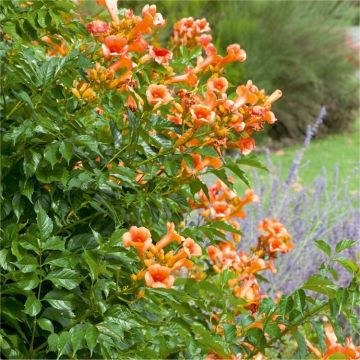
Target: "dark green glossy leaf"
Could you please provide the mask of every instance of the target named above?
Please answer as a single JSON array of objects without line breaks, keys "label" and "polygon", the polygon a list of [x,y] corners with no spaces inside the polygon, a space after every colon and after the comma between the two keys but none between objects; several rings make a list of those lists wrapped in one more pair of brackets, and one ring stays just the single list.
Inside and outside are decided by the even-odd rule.
[{"label": "dark green glossy leaf", "polygon": [[27,299],[25,303],[25,313],[32,317],[36,316],[41,310],[42,306],[41,307],[41,303],[35,296],[35,295],[31,293],[31,294]]}]

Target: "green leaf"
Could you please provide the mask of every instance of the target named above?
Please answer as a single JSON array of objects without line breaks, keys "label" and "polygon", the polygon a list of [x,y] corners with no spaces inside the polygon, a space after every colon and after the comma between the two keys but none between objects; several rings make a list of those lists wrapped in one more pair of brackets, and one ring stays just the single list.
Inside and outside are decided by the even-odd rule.
[{"label": "green leaf", "polygon": [[26,290],[31,290],[35,288],[39,285],[39,279],[37,275],[33,273],[25,273],[27,274],[22,274],[20,279],[17,280],[17,284],[21,289]]},{"label": "green leaf", "polygon": [[353,261],[344,257],[339,257],[341,256],[334,258],[333,260],[338,263],[350,273],[353,274],[357,272],[359,268],[357,264]]},{"label": "green leaf", "polygon": [[17,193],[18,194],[15,194],[12,200],[12,207],[14,212],[17,219],[18,222],[22,214],[24,210],[24,207],[25,205],[23,200],[21,194]]},{"label": "green leaf", "polygon": [[61,251],[65,250],[65,240],[62,238],[58,236],[53,236],[49,238],[42,244],[42,249],[45,250],[57,250]]},{"label": "green leaf", "polygon": [[34,191],[34,182],[28,179],[25,181],[21,181],[20,184],[21,184],[20,187],[21,194],[27,197],[32,204],[32,195]]},{"label": "green leaf", "polygon": [[194,333],[199,339],[198,341],[207,349],[212,349],[217,353],[222,356],[226,356],[226,352],[224,348],[220,342],[213,336],[213,334],[202,325],[196,322],[194,322],[191,326],[191,328]]},{"label": "green leaf", "polygon": [[51,334],[50,334],[47,340],[49,348],[49,350],[55,352],[57,351],[57,347],[59,340],[59,338],[57,334],[53,333]]},{"label": "green leaf", "polygon": [[245,172],[241,169],[240,169],[239,165],[230,161],[227,161],[225,167],[232,171],[235,175],[239,177],[239,179],[243,181],[249,188],[250,186],[250,182]]},{"label": "green leaf", "polygon": [[26,273],[35,272],[37,269],[39,265],[38,264],[37,258],[32,256],[23,256],[19,261],[15,263],[17,267],[22,271],[20,272]]},{"label": "green leaf", "polygon": [[336,253],[339,253],[346,249],[353,247],[356,243],[356,241],[350,240],[343,240],[338,243],[337,244],[335,249]]},{"label": "green leaf", "polygon": [[250,328],[246,333],[246,338],[247,342],[248,342],[256,347],[260,351],[264,349],[266,345],[266,340],[263,331],[257,328]]},{"label": "green leaf", "polygon": [[264,333],[269,335],[272,338],[274,338],[280,335],[281,331],[278,325],[278,324],[272,322],[268,322],[266,325],[265,330],[264,328]]},{"label": "green leaf", "polygon": [[71,143],[64,141],[60,143],[59,150],[60,153],[68,163],[71,159],[73,155],[73,146]]},{"label": "green leaf", "polygon": [[84,258],[89,268],[92,280],[96,280],[98,277],[100,273],[106,272],[106,269],[96,257],[94,253],[90,251],[84,250]]},{"label": "green leaf", "polygon": [[16,28],[16,23],[11,21],[9,21],[4,24],[3,25],[3,31],[9,35],[10,35],[11,39],[12,37],[14,41],[22,41],[22,39],[18,34]]},{"label": "green leaf", "polygon": [[225,339],[226,341],[231,343],[232,342],[236,339],[237,331],[237,330],[235,325],[226,323],[223,327],[224,329],[224,333]]},{"label": "green leaf", "polygon": [[65,289],[71,290],[78,286],[80,284],[81,280],[80,274],[74,270],[68,269],[59,269],[49,273],[46,278],[46,279],[51,281],[52,282],[57,286],[67,288]]},{"label": "green leaf", "polygon": [[44,298],[43,299],[47,301],[50,305],[56,309],[61,310],[65,310],[70,311],[74,309],[76,304],[75,300],[75,296],[73,294],[66,291],[60,290],[53,290],[46,294]]},{"label": "green leaf", "polygon": [[121,144],[122,136],[114,121],[111,118],[110,120],[110,127],[114,140],[114,144],[115,148],[119,148]]},{"label": "green leaf", "polygon": [[72,354],[70,353],[71,349],[71,336],[69,332],[65,331],[60,334],[57,346],[58,354],[58,359],[61,355],[66,354],[64,355]]},{"label": "green leaf", "polygon": [[50,163],[52,168],[53,168],[56,163],[58,162],[57,155],[58,151],[58,147],[57,144],[50,144],[46,146],[44,154],[44,158]]},{"label": "green leaf", "polygon": [[88,347],[90,351],[91,357],[96,344],[97,346],[97,341],[99,336],[99,332],[97,328],[94,325],[90,324],[90,325],[86,330],[85,335],[85,339]]},{"label": "green leaf", "polygon": [[80,349],[82,348],[82,344],[85,336],[85,326],[82,324],[77,324],[75,327],[71,328],[69,332],[71,337],[71,341],[73,352],[73,356],[75,356],[76,352]]},{"label": "green leaf", "polygon": [[220,229],[233,233],[240,235],[242,235],[242,232],[238,229],[237,229],[231,225],[221,221],[216,221],[211,224],[211,226],[215,228]]},{"label": "green leaf", "polygon": [[52,333],[54,332],[54,328],[52,323],[49,319],[43,318],[41,318],[37,320],[37,324],[38,324],[40,328],[51,333]]},{"label": "green leaf", "polygon": [[37,223],[41,238],[44,240],[48,238],[50,235],[53,229],[53,224],[50,218],[46,213],[43,208],[39,207],[38,211],[37,212]]},{"label": "green leaf", "polygon": [[6,249],[4,248],[0,250],[0,267],[4,269],[5,270],[10,270],[11,268],[10,266],[10,269],[8,263],[7,259],[7,256],[9,252],[9,249]]},{"label": "green leaf", "polygon": [[294,330],[292,329],[291,331],[298,345],[298,350],[299,358],[302,359],[306,359],[307,351],[307,347],[305,339],[302,333],[298,330]]},{"label": "green leaf", "polygon": [[28,105],[32,108],[33,108],[33,104],[31,99],[30,97],[26,92],[22,91],[13,91],[13,93],[15,96],[17,98],[22,101]]},{"label": "green leaf", "polygon": [[255,155],[251,154],[252,155],[243,156],[238,160],[236,162],[237,164],[246,165],[252,167],[258,168],[267,171],[269,171],[267,167],[257,159]]},{"label": "green leaf", "polygon": [[294,296],[295,308],[303,314],[304,308],[305,310],[306,300],[306,295],[304,291],[305,290],[300,289],[296,291],[295,292],[293,296]]},{"label": "green leaf", "polygon": [[330,245],[328,245],[325,241],[321,240],[316,240],[315,243],[316,246],[321,250],[329,257],[331,256],[331,249]]},{"label": "green leaf", "polygon": [[24,172],[26,177],[31,177],[36,171],[41,159],[41,155],[33,151],[29,151],[25,153],[23,165]]},{"label": "green leaf", "polygon": [[129,129],[129,135],[130,143],[136,143],[139,135],[139,128],[140,122],[136,115],[131,111],[129,109],[128,113]]},{"label": "green leaf", "polygon": [[40,301],[37,299],[33,293],[31,293],[30,297],[29,295],[25,303],[25,313],[32,317],[36,316],[41,310],[42,306]]},{"label": "green leaf", "polygon": [[302,288],[305,289],[311,290],[316,292],[324,294],[330,297],[335,297],[336,295],[336,288],[330,279],[327,278],[320,275],[312,275],[302,286]]},{"label": "green leaf", "polygon": [[274,307],[275,305],[274,301],[270,298],[265,298],[261,300],[259,307],[259,313],[264,313],[267,315],[269,314]]}]

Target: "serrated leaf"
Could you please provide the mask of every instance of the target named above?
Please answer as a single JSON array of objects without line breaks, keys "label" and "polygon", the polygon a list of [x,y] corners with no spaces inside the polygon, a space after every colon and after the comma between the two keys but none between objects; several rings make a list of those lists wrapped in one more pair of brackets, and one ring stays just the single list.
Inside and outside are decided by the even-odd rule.
[{"label": "serrated leaf", "polygon": [[54,333],[53,333],[51,334],[50,334],[47,340],[50,352],[51,351],[56,352],[59,339],[58,335]]},{"label": "serrated leaf", "polygon": [[238,164],[245,165],[252,167],[258,168],[264,170],[268,172],[269,171],[267,167],[257,159],[255,155],[251,154],[252,155],[243,156],[235,162]]},{"label": "serrated leaf", "polygon": [[136,143],[139,135],[139,128],[140,122],[136,115],[131,111],[129,109],[128,113],[129,129],[129,135],[130,143]]},{"label": "serrated leaf", "polygon": [[264,328],[264,333],[268,335],[272,338],[274,338],[280,335],[281,331],[279,327],[276,323],[268,322],[266,325],[265,330]]},{"label": "serrated leaf", "polygon": [[265,298],[261,300],[259,307],[259,313],[262,313],[269,314],[272,309],[273,309],[275,305],[274,301],[270,298]]},{"label": "serrated leaf", "polygon": [[43,208],[40,207],[37,212],[37,223],[41,238],[44,240],[48,238],[52,232],[53,228],[53,224],[50,218],[43,209]]},{"label": "serrated leaf", "polygon": [[353,261],[344,257],[339,257],[341,256],[334,258],[334,261],[338,263],[345,269],[350,273],[353,274],[357,272],[359,268],[357,264]]},{"label": "serrated leaf", "polygon": [[47,301],[50,305],[56,309],[61,310],[65,310],[70,311],[74,309],[75,307],[75,296],[72,294],[68,292],[61,290],[54,290],[47,293],[43,299]]},{"label": "serrated leaf", "polygon": [[86,330],[85,335],[85,339],[88,347],[90,351],[91,357],[96,344],[97,346],[97,341],[99,336],[99,332],[97,328],[94,325],[90,324],[90,325]]},{"label": "serrated leaf", "polygon": [[299,289],[296,292],[295,290],[294,296],[293,294],[295,304],[295,308],[302,313],[304,312],[306,301],[306,295],[304,291],[305,290]]},{"label": "serrated leaf", "polygon": [[250,187],[250,182],[245,172],[241,169],[240,168],[238,164],[231,162],[227,162],[225,166],[227,168],[230,170],[241,180],[249,187]]},{"label": "serrated leaf", "polygon": [[331,256],[331,249],[330,245],[325,242],[326,241],[320,240],[316,240],[315,243],[316,247],[317,247],[321,250],[329,257]]},{"label": "serrated leaf", "polygon": [[41,318],[37,320],[37,324],[38,324],[40,328],[51,333],[52,333],[54,332],[54,328],[52,323],[49,319],[43,318]]},{"label": "serrated leaf", "polygon": [[89,267],[90,273],[92,280],[94,280],[98,278],[100,267],[96,259],[92,253],[86,250],[84,252],[84,257],[85,261]]},{"label": "serrated leaf", "polygon": [[55,144],[50,144],[45,148],[44,157],[50,164],[53,169],[54,165],[58,162],[57,156],[58,150],[58,146]]},{"label": "serrated leaf", "polygon": [[306,359],[307,351],[307,347],[305,339],[302,333],[298,330],[293,330],[291,331],[298,345],[298,350],[299,358],[302,359]]},{"label": "serrated leaf", "polygon": [[73,356],[75,356],[76,352],[80,349],[82,348],[82,344],[85,336],[85,326],[82,324],[77,324],[75,327],[71,328],[69,332],[71,337],[71,341],[73,352]]},{"label": "serrated leaf", "polygon": [[54,285],[61,287],[63,287],[69,290],[71,290],[78,286],[81,281],[81,277],[79,273],[74,270],[68,269],[59,269],[49,273],[46,278],[46,279],[51,281]]},{"label": "serrated leaf", "polygon": [[226,324],[223,325],[224,331],[225,340],[230,343],[234,341],[236,338],[237,330],[235,325],[226,323]]},{"label": "serrated leaf", "polygon": [[260,350],[260,351],[264,349],[266,345],[266,340],[263,331],[257,328],[250,328],[246,333],[246,341],[253,345],[258,349]]},{"label": "serrated leaf", "polygon": [[17,219],[18,222],[22,214],[23,213],[25,204],[24,203],[21,194],[17,193],[18,194],[15,194],[12,200],[12,207],[14,212]]},{"label": "serrated leaf", "polygon": [[73,146],[71,143],[64,141],[60,143],[59,150],[60,153],[68,163],[71,159],[73,155]]},{"label": "serrated leaf", "polygon": [[346,249],[353,247],[356,243],[356,241],[350,240],[343,240],[338,243],[337,244],[335,249],[336,253],[339,253]]},{"label": "serrated leaf", "polygon": [[15,263],[18,268],[19,268],[21,272],[26,273],[35,272],[39,265],[38,266],[37,258],[32,256],[23,256],[19,261]]},{"label": "serrated leaf", "polygon": [[63,238],[57,236],[53,236],[49,238],[42,244],[42,249],[45,250],[57,250],[61,251],[65,250],[65,242]]},{"label": "serrated leaf", "polygon": [[65,331],[60,334],[57,346],[58,354],[58,359],[61,355],[65,354],[66,355],[70,354],[71,348],[71,336],[69,332]]},{"label": "serrated leaf", "polygon": [[32,317],[36,316],[41,310],[42,307],[41,302],[37,299],[33,293],[30,294],[32,295],[29,295],[25,303],[25,313]]},{"label": "serrated leaf", "polygon": [[24,172],[26,177],[31,177],[36,171],[41,159],[41,155],[33,151],[30,151],[25,153],[23,165]]},{"label": "serrated leaf", "polygon": [[122,136],[117,126],[113,120],[111,118],[110,121],[110,127],[114,141],[114,144],[115,148],[119,148],[121,144]]},{"label": "serrated leaf", "polygon": [[336,296],[336,288],[330,279],[327,278],[320,275],[313,275],[301,286],[303,287],[301,288],[310,290],[327,295],[327,296],[332,297]]},{"label": "serrated leaf", "polygon": [[28,105],[32,108],[33,108],[33,104],[31,99],[30,97],[26,92],[22,91],[13,91],[13,93],[15,96],[17,98],[22,101]]},{"label": "serrated leaf", "polygon": [[33,273],[24,273],[26,274],[22,274],[20,279],[17,280],[17,285],[22,289],[28,291],[26,290],[31,290],[35,288],[39,285],[39,279],[37,275]]},{"label": "serrated leaf", "polygon": [[242,233],[240,230],[229,224],[221,221],[218,221],[211,223],[211,226],[215,228],[220,229],[233,233],[240,235],[242,235]]}]

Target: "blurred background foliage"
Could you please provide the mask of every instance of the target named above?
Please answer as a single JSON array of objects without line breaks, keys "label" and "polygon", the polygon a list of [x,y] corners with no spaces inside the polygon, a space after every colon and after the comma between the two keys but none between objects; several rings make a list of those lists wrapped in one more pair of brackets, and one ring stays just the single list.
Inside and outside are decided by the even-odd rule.
[{"label": "blurred background foliage", "polygon": [[[234,85],[245,82],[249,79],[268,92],[278,88],[284,92],[284,98],[273,106],[279,122],[268,131],[273,140],[287,143],[303,141],[307,127],[317,115],[321,106],[326,106],[328,115],[319,133],[321,135],[346,131],[350,129],[359,105],[359,79],[354,76],[358,60],[358,49],[351,47],[346,32],[347,28],[359,25],[359,3],[352,1],[214,1],[191,0],[193,1],[153,1],[168,21],[168,37],[171,33],[171,28],[177,18],[192,16],[197,18],[206,17],[212,27],[215,44],[224,52],[228,44],[237,42],[247,51],[248,59],[244,64],[227,68],[227,76]],[[125,7],[134,7],[134,1],[123,1],[119,4]],[[138,1],[135,5],[138,12],[146,2]]]}]

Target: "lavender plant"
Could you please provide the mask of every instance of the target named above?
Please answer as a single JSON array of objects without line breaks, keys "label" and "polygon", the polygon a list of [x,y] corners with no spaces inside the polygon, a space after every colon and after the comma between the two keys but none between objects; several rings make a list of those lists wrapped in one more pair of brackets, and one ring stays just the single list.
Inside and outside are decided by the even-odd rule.
[{"label": "lavender plant", "polygon": [[[360,237],[359,218],[360,220],[359,193],[356,197],[349,191],[349,179],[360,169],[354,169],[345,181],[339,182],[339,167],[335,165],[333,174],[329,174],[326,169],[319,166],[319,174],[312,182],[301,188],[297,187],[297,179],[299,170],[303,164],[303,155],[326,115],[326,109],[322,108],[318,117],[312,126],[308,127],[304,145],[296,154],[285,180],[280,177],[281,168],[275,166],[267,152],[267,166],[271,172],[267,183],[260,177],[258,171],[254,169],[254,180],[252,186],[261,199],[259,203],[249,206],[246,217],[241,223],[244,236],[240,246],[245,248],[253,246],[253,240],[257,233],[257,224],[265,217],[275,217],[286,223],[289,231],[292,235],[295,246],[292,253],[277,260],[277,275],[270,277],[268,285],[270,291],[279,290],[288,294],[298,287],[312,274],[316,272],[325,259],[325,255],[316,247],[316,240],[324,240],[334,248],[337,243],[344,239],[359,241]],[[349,274],[339,265],[337,282],[343,285],[347,284],[350,279]],[[344,255],[354,260],[359,247],[355,246],[344,252]],[[329,176],[333,176],[333,185],[329,186],[328,182]]]}]

